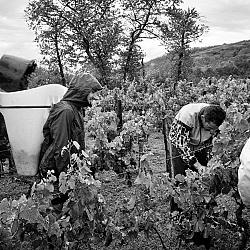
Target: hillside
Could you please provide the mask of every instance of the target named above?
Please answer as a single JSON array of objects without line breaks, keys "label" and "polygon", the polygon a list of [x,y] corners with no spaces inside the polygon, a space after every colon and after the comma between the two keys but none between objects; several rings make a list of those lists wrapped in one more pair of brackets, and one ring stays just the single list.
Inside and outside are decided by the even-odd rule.
[{"label": "hillside", "polygon": [[[250,40],[246,40],[235,43],[212,46],[208,47],[194,48],[193,47],[191,55],[193,60],[193,64],[192,68],[193,72],[191,78],[211,77],[212,76],[221,77],[232,75],[236,77],[250,77]],[[170,66],[170,60],[169,55],[164,55],[164,56],[154,59],[146,63],[146,71],[148,75],[155,75],[163,77],[168,77],[168,70]]]}]

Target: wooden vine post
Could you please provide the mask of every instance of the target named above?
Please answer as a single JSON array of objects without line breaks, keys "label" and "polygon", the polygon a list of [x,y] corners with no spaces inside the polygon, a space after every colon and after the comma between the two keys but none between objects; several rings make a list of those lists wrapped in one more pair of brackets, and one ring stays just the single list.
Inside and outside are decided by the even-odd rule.
[{"label": "wooden vine post", "polygon": [[116,92],[114,96],[115,102],[115,108],[118,120],[117,129],[117,131],[119,134],[122,129],[123,125],[123,112],[122,101],[119,97],[118,99],[118,96]]},{"label": "wooden vine post", "polygon": [[165,115],[164,118],[162,120],[162,131],[164,139],[165,153],[165,160],[166,168],[166,172],[170,174],[170,177],[172,177],[171,174],[172,173],[171,168],[171,164],[170,160],[169,160],[171,156],[170,153],[168,141],[169,127],[169,120]]}]

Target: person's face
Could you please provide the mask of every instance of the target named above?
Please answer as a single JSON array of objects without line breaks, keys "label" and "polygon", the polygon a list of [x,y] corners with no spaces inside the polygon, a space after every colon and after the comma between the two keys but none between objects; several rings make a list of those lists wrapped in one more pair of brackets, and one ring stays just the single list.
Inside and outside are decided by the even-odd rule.
[{"label": "person's face", "polygon": [[99,98],[97,92],[95,93],[90,92],[87,97],[87,99],[90,105],[92,105],[92,104],[94,100],[98,100]]},{"label": "person's face", "polygon": [[210,131],[211,136],[212,135],[216,134],[219,128],[215,123],[209,121],[209,122],[206,121],[204,116],[202,114],[201,118],[203,127],[206,131]]}]

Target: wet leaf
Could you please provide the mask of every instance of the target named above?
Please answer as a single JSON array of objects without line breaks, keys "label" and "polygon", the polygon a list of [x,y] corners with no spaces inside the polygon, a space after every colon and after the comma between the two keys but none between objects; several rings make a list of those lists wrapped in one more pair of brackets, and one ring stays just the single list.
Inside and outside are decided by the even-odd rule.
[{"label": "wet leaf", "polygon": [[127,208],[128,210],[132,210],[135,206],[136,202],[136,196],[135,195],[131,197],[128,203]]}]

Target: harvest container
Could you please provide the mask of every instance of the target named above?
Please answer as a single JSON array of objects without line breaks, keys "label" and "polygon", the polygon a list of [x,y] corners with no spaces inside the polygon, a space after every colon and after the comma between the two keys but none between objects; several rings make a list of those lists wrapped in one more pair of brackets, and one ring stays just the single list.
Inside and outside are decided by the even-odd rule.
[{"label": "harvest container", "polygon": [[61,100],[68,88],[58,84],[51,84],[31,89],[14,92],[0,92],[0,111],[4,117],[12,153],[18,174],[26,176],[35,176],[38,170],[38,162],[40,149],[43,138],[42,130],[48,116],[51,106]]}]

